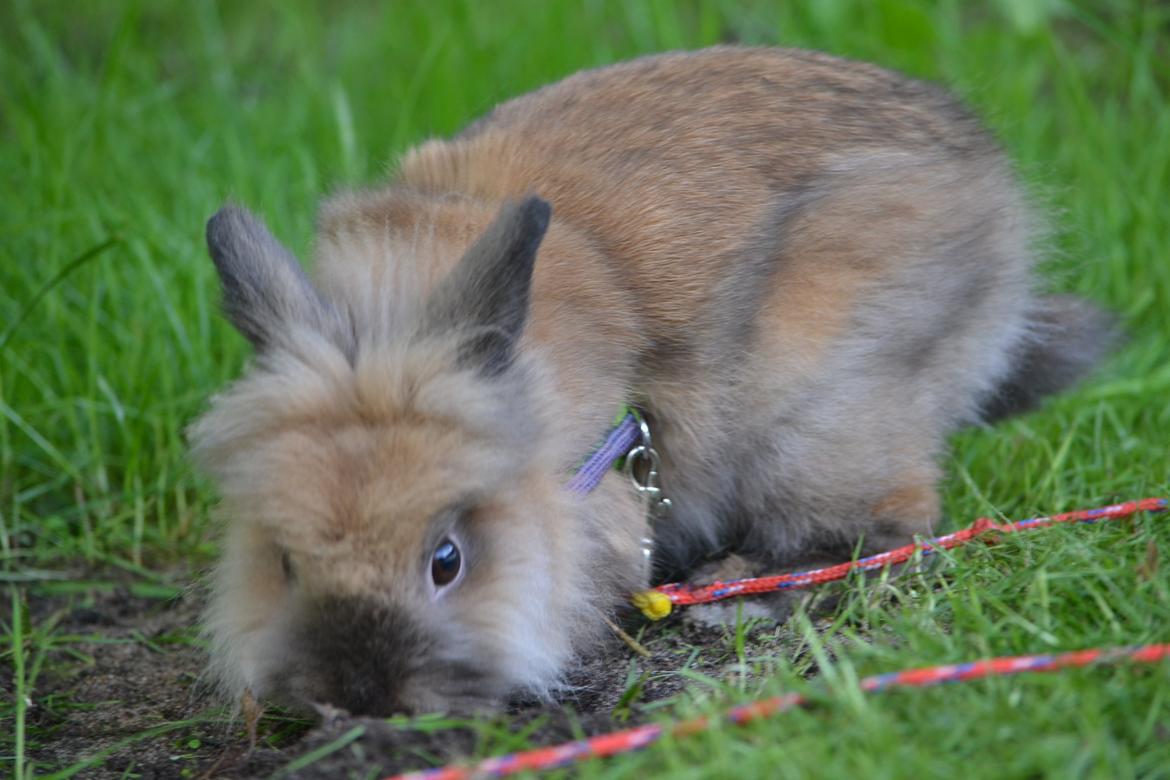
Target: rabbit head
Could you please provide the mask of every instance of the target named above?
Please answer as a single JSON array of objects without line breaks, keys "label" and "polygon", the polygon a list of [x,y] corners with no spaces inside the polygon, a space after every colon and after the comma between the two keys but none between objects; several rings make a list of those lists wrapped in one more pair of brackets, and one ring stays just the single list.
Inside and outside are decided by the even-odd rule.
[{"label": "rabbit head", "polygon": [[548,203],[533,197],[506,207],[433,289],[395,292],[401,311],[373,317],[358,303],[327,296],[314,287],[292,256],[255,217],[238,207],[225,207],[207,224],[208,245],[222,283],[226,315],[257,351],[246,376],[217,398],[191,431],[196,461],[217,482],[226,526],[225,550],[214,574],[205,628],[212,647],[212,670],[229,696],[245,691],[308,708],[326,704],[356,713],[470,710],[518,690],[542,695],[555,685],[587,608],[576,599],[582,543],[566,520],[577,510],[560,486],[564,476],[545,449],[541,367],[518,346],[526,321],[534,261],[551,215]]}]

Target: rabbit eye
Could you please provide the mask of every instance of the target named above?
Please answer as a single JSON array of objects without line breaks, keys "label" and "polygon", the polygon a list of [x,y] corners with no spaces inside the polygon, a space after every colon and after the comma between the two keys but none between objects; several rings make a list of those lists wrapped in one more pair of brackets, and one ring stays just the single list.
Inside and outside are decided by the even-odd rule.
[{"label": "rabbit eye", "polygon": [[432,556],[431,569],[432,580],[437,587],[442,587],[448,585],[455,580],[461,569],[461,554],[459,549],[451,539],[445,537],[436,548]]}]

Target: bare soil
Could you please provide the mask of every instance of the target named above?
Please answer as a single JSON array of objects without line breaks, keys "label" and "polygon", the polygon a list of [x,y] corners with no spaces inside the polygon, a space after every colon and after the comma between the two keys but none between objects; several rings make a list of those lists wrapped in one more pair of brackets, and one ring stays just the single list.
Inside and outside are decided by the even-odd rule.
[{"label": "bare soil", "polygon": [[[505,714],[471,721],[358,719],[342,715],[312,724],[274,711],[261,718],[256,745],[251,745],[242,723],[210,697],[199,682],[205,655],[194,633],[201,603],[194,591],[167,600],[140,594],[126,584],[67,595],[26,594],[33,625],[55,624],[54,640],[36,679],[29,712],[29,757],[40,769],[59,770],[91,757],[95,760],[79,774],[88,778],[242,778],[271,776],[376,778],[477,754],[505,752],[521,743],[550,744],[635,724],[651,718],[655,703],[679,693],[696,678],[683,669],[719,681],[744,673],[737,661],[731,632],[688,625],[675,617],[651,626],[633,621],[652,657],[643,659],[617,638],[581,664],[572,676],[573,690],[559,703],[514,702]],[[789,651],[784,631],[773,624],[752,630],[747,638],[751,656],[758,657]],[[289,763],[354,734],[359,726],[360,735],[301,769],[290,768]]]}]

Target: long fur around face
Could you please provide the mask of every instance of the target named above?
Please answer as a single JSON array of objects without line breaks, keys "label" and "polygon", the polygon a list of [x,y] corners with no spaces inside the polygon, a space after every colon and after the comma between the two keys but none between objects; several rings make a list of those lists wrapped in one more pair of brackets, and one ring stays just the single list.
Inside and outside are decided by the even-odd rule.
[{"label": "long fur around face", "polygon": [[[545,696],[558,687],[568,664],[601,635],[604,615],[650,576],[641,560],[642,506],[617,473],[585,499],[569,495],[562,485],[624,402],[641,404],[652,422],[674,511],[657,529],[656,572],[680,576],[728,551],[764,570],[903,543],[938,520],[936,460],[947,433],[984,415],[1009,413],[1079,378],[1103,352],[1110,326],[1086,304],[1037,298],[1032,289],[1033,219],[996,144],[961,106],[939,89],[874,67],[800,51],[718,48],[653,57],[585,73],[501,105],[453,140],[429,142],[407,154],[396,179],[383,189],[337,195],[323,206],[312,283],[255,218],[232,208],[209,225],[209,244],[223,281],[229,316],[258,348],[253,366],[191,429],[196,459],[218,482],[227,532],[206,621],[214,671],[228,696],[242,692],[377,713],[476,708],[518,692]],[[463,554],[459,579],[444,588],[431,583],[431,555],[447,539]]]}]

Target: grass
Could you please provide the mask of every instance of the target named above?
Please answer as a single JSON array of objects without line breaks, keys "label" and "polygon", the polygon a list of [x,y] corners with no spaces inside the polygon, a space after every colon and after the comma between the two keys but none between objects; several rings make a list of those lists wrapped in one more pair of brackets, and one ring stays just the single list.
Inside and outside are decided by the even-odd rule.
[{"label": "grass", "polygon": [[[1053,223],[1050,283],[1100,300],[1122,315],[1131,341],[1096,380],[1023,419],[957,436],[947,465],[946,506],[951,517],[1022,516],[1170,492],[1170,257],[1170,101],[1170,9],[1160,3],[1003,0],[978,6],[951,0],[823,0],[805,5],[755,2],[507,2],[184,4],[57,4],[18,0],[0,9],[0,523],[0,576],[11,592],[2,659],[13,675],[0,717],[0,750],[17,778],[67,767],[33,765],[30,745],[44,740],[27,717],[46,665],[79,663],[51,620],[28,606],[47,586],[118,569],[142,587],[174,588],[173,572],[204,567],[215,549],[208,491],[185,464],[183,430],[210,394],[240,372],[246,345],[216,314],[216,284],[201,241],[203,221],[229,196],[250,204],[303,257],[309,248],[315,203],[330,189],[378,181],[395,155],[427,136],[451,133],[498,101],[579,69],[658,50],[733,41],[816,47],[942,81],[966,97],[996,130]],[[838,648],[819,665],[823,705],[734,732],[718,732],[580,769],[583,776],[923,776],[1170,776],[1170,674],[1165,667],[1095,669],[861,698],[849,686],[861,674],[983,656],[1168,640],[1170,579],[1155,563],[1170,547],[1168,522],[1151,517],[1133,523],[1056,530],[961,552],[927,579],[853,588],[827,633],[798,622],[785,629],[818,652],[826,641]],[[677,715],[717,708],[763,691],[809,687],[790,655],[753,656],[753,644],[732,632],[728,651],[755,674],[698,684],[670,709]]]}]

